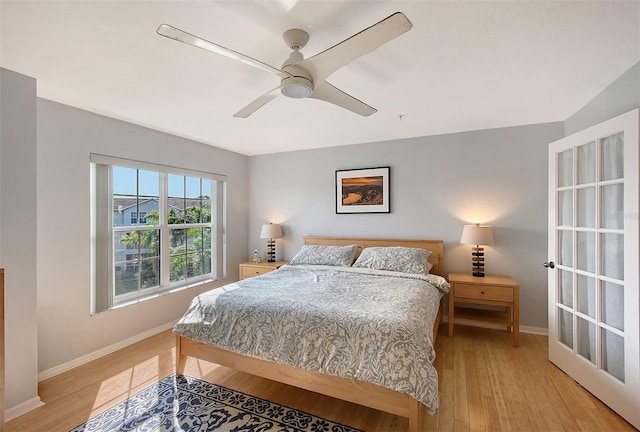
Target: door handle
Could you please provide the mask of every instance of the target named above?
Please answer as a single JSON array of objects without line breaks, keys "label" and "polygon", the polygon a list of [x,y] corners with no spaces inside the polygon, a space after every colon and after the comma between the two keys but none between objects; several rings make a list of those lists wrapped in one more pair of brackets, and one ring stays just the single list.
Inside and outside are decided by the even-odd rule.
[{"label": "door handle", "polygon": [[551,269],[555,268],[555,263],[552,261],[548,262],[546,262],[542,265],[546,268],[551,268]]}]

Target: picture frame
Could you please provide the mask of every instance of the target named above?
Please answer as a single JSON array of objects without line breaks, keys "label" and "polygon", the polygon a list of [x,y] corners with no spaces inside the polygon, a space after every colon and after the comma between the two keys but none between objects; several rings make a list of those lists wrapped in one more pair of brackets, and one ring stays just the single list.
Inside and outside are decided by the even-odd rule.
[{"label": "picture frame", "polygon": [[390,167],[383,167],[341,170],[336,170],[335,174],[336,200],[336,214],[373,213],[390,213]]}]

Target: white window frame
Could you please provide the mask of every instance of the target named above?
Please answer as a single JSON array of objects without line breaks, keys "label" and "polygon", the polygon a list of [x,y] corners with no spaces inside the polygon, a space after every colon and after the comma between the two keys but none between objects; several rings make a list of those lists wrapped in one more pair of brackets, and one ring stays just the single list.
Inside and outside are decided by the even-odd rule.
[{"label": "white window frame", "polygon": [[[225,277],[226,249],[225,233],[226,217],[225,207],[226,201],[226,176],[217,174],[149,163],[96,154],[90,154],[91,184],[92,291],[91,300],[91,312],[95,313],[134,303],[161,295]],[[160,220],[158,225],[152,228],[160,230],[160,285],[132,293],[115,296],[115,272],[114,233],[121,228],[113,226],[113,209],[112,166],[123,167],[156,172],[160,174],[159,206]],[[187,227],[183,224],[168,224],[167,216],[168,202],[168,180],[169,174],[212,180],[211,213],[211,222],[196,225],[211,228],[211,273],[169,283],[169,269],[170,261],[169,236],[170,230]],[[125,227],[130,231],[149,230],[151,226],[137,224]]]}]

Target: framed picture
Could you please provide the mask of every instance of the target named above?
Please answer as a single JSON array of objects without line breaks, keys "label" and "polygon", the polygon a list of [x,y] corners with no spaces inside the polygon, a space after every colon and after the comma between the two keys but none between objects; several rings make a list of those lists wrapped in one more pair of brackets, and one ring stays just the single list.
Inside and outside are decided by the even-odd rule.
[{"label": "framed picture", "polygon": [[379,167],[375,168],[340,170],[336,170],[336,214],[353,213],[390,213],[390,194],[389,183],[390,167]]}]

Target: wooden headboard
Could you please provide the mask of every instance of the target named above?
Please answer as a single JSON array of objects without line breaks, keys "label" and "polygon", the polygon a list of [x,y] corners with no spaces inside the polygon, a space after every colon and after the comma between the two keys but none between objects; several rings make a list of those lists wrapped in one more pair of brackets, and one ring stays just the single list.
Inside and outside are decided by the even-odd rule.
[{"label": "wooden headboard", "polygon": [[398,246],[427,249],[432,252],[429,261],[433,266],[430,273],[442,276],[443,264],[443,240],[424,240],[402,239],[385,239],[363,238],[331,237],[325,237],[305,236],[303,239],[303,245],[332,245],[341,246],[354,244],[358,244],[358,250],[355,257],[358,257],[363,248],[369,247],[392,246]]}]

